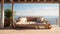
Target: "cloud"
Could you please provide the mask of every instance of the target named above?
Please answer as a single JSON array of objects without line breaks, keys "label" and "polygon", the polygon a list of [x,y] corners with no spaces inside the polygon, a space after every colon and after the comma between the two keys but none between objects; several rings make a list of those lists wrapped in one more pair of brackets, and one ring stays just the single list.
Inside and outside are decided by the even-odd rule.
[{"label": "cloud", "polygon": [[20,16],[24,15],[22,16],[26,15],[27,17],[28,15],[32,16],[36,15],[37,16],[58,16],[59,15],[58,11],[56,12],[51,11],[47,12],[49,11],[44,12],[46,11],[42,12],[44,11],[36,12],[30,11],[26,11],[24,12],[17,12],[16,15]]}]

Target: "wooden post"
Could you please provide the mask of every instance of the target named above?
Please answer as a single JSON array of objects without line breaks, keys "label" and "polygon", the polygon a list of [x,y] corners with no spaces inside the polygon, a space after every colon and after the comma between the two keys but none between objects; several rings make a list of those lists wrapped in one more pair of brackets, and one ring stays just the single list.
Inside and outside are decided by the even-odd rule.
[{"label": "wooden post", "polygon": [[59,28],[60,26],[60,2],[59,4]]},{"label": "wooden post", "polygon": [[12,1],[12,27],[14,23],[14,3]]},{"label": "wooden post", "polygon": [[5,27],[4,26],[4,0],[2,0],[1,3],[1,28]]},{"label": "wooden post", "polygon": [[12,20],[10,24],[10,28],[13,28],[14,18],[14,3],[12,1]]}]

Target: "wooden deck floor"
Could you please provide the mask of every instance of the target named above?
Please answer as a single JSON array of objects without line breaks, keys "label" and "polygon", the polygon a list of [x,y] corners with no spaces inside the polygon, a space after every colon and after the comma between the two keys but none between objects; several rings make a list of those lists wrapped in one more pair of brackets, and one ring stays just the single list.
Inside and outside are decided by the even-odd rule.
[{"label": "wooden deck floor", "polygon": [[55,26],[50,29],[4,29],[0,30],[0,34],[60,34],[60,27],[57,27]]}]

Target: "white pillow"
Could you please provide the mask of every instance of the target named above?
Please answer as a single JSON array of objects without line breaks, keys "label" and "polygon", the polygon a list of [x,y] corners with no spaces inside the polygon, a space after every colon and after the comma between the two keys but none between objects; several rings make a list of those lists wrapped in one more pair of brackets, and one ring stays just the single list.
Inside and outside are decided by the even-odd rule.
[{"label": "white pillow", "polygon": [[42,16],[41,21],[44,21],[44,18]]},{"label": "white pillow", "polygon": [[27,21],[26,17],[22,17],[18,20],[20,20],[20,22],[27,22]]}]

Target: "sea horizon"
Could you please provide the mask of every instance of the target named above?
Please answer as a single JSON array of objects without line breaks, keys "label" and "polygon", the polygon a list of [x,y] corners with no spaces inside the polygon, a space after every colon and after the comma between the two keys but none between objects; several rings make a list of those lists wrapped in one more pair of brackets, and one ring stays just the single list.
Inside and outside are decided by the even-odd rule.
[{"label": "sea horizon", "polygon": [[[43,18],[59,18],[59,16],[42,16]],[[14,16],[14,18],[19,18],[19,17],[27,17],[27,16]],[[32,17],[41,17],[41,16],[32,16]],[[29,17],[29,16],[28,16]]]},{"label": "sea horizon", "polygon": [[[52,25],[57,25],[58,23],[57,24],[59,17],[57,16],[43,16],[43,18],[47,19],[48,23],[50,23]],[[16,19],[21,16],[15,16],[15,20]],[[25,17],[26,17],[26,16],[25,15]]]}]

